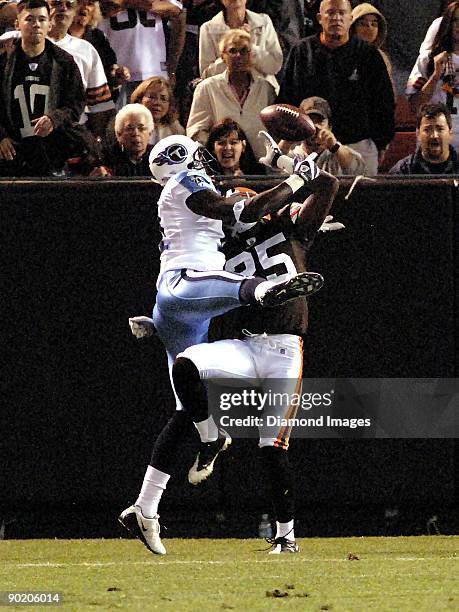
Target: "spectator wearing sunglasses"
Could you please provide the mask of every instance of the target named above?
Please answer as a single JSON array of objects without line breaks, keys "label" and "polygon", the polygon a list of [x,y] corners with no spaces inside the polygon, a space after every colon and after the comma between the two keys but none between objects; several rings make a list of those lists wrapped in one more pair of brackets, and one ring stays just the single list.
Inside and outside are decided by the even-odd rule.
[{"label": "spectator wearing sunglasses", "polygon": [[265,154],[265,145],[258,137],[258,132],[264,129],[259,116],[261,109],[274,102],[275,94],[275,89],[268,79],[252,68],[252,45],[251,36],[246,30],[234,29],[227,32],[220,40],[220,55],[226,67],[224,72],[205,79],[198,85],[194,93],[186,135],[206,145],[211,127],[218,122],[227,117],[236,120],[245,133],[257,159]]},{"label": "spectator wearing sunglasses", "polygon": [[253,68],[266,77],[278,94],[278,83],[275,76],[281,69],[283,61],[282,49],[271,19],[267,14],[246,10],[246,0],[219,0],[222,10],[209,21],[203,24],[200,29],[199,44],[199,66],[201,77],[206,78],[223,72],[227,67],[219,52],[219,44],[222,36],[232,29],[244,29],[251,35],[251,56]]}]

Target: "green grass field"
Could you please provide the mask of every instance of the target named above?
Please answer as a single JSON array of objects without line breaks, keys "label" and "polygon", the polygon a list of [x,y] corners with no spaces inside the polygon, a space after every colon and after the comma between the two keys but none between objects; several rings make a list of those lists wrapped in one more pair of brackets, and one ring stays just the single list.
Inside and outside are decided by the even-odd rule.
[{"label": "green grass field", "polygon": [[[175,611],[254,610],[410,611],[459,610],[459,537],[434,536],[430,537],[300,539],[301,553],[294,555],[269,556],[258,550],[266,544],[260,540],[164,539],[169,554],[164,557],[151,555],[137,540],[13,540],[0,542],[0,591],[60,591],[63,595],[62,609],[75,611],[119,609],[144,611],[153,610]],[[20,609],[39,608],[32,605]]]}]

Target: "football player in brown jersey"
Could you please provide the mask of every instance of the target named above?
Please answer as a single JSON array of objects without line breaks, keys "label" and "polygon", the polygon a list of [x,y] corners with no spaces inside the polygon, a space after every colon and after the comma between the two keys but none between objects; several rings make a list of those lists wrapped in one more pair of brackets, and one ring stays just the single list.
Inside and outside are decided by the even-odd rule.
[{"label": "football player in brown jersey", "polygon": [[[149,469],[137,501],[120,515],[119,521],[143,542],[150,551],[164,555],[166,551],[159,536],[158,506],[175,462],[179,455],[178,450],[184,437],[192,434],[194,422],[201,438],[201,445],[195,472],[201,472],[194,481],[198,482],[205,479],[201,477],[204,473],[210,474],[217,455],[229,445],[231,440],[226,433],[220,435],[213,418],[207,414],[206,390],[201,381],[199,368],[185,351],[173,367],[174,384],[178,384],[178,397],[185,407],[185,411],[176,411],[156,441]],[[296,267],[306,270],[304,256],[315,234],[321,226],[337,193],[338,179],[319,169],[315,180],[309,181],[307,190],[297,189],[303,203],[292,206],[287,203],[276,216],[276,224],[271,235],[267,222],[259,226],[262,231],[258,239],[259,262],[248,263],[251,256],[244,242],[239,243],[240,255],[246,259],[245,275],[252,276],[254,265],[267,276],[290,276],[295,274]],[[280,355],[285,355],[286,359],[282,360],[283,369],[278,369],[277,376],[288,376],[297,382],[301,378],[302,356],[302,344],[299,334],[304,332],[307,321],[304,301],[303,306],[284,321],[284,329],[267,328],[271,344],[275,344]],[[289,431],[282,431],[271,437],[262,432],[263,447],[270,473],[274,473],[279,465],[286,483],[290,473],[285,451],[288,443]],[[273,550],[277,552],[296,552],[296,545],[290,524],[293,525],[293,497],[287,494],[286,508],[275,512],[280,526],[279,538]],[[235,240],[240,240],[239,233],[243,236],[246,231],[257,231],[253,223],[236,222]],[[149,324],[149,319],[144,317],[131,320],[131,328],[141,335],[143,326]],[[265,160],[269,163],[276,164],[279,156],[278,150],[268,151]],[[265,329],[259,334],[258,329],[252,326],[254,336],[249,341],[254,346],[259,339],[264,340]],[[273,254],[270,249],[269,240],[282,243],[281,250]],[[295,236],[295,244],[290,239],[290,233]],[[284,316],[283,312],[280,317],[276,317],[280,323]],[[233,258],[228,249],[228,259]]]},{"label": "football player in brown jersey", "polygon": [[[240,390],[241,380],[250,380],[268,397],[271,390],[275,389],[277,399],[274,405],[266,406],[258,422],[260,454],[270,483],[276,526],[276,533],[270,554],[298,552],[294,534],[294,484],[293,473],[287,452],[292,427],[283,423],[295,418],[298,407],[288,400],[301,393],[303,354],[302,336],[308,331],[308,307],[306,297],[265,311],[255,306],[228,313],[213,320],[210,337],[215,342],[190,347],[178,356],[174,370],[174,386],[185,408],[196,422],[207,422],[209,407],[206,386],[201,382],[214,379],[236,386]],[[307,269],[307,256],[317,232],[341,229],[344,225],[333,222],[328,213],[333,200],[320,202],[304,193],[305,199],[302,204],[294,202],[239,233],[228,227],[223,248],[227,260],[224,268],[249,276],[254,274],[278,279]],[[226,448],[227,436],[222,435],[216,442],[201,443],[199,453],[189,473],[189,482],[199,484],[211,475],[217,455]],[[268,424],[268,414],[273,417],[274,426]]]}]

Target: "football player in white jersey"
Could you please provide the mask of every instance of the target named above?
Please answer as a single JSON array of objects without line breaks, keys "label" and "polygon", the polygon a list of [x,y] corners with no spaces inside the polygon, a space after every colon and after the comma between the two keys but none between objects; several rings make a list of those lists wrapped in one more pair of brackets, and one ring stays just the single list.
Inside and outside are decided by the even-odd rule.
[{"label": "football player in white jersey", "polygon": [[[313,193],[312,197],[320,208],[333,200],[338,187],[336,178],[318,169],[310,158],[296,165],[287,159],[292,174],[280,184],[251,198],[226,198],[219,195],[203,167],[203,147],[185,136],[171,136],[164,139],[153,148],[150,157],[152,175],[165,187],[157,204],[164,237],[161,246],[161,269],[157,284],[158,292],[153,315],[154,325],[167,350],[170,370],[177,354],[196,343],[206,342],[211,318],[243,305],[275,306],[293,299],[310,295],[319,289],[323,281],[320,275],[308,272],[288,277],[280,282],[268,281],[260,277],[248,277],[223,271],[225,260],[220,248],[223,236],[222,221],[232,225],[239,231],[249,228],[264,215],[280,210],[292,196],[306,185]],[[158,504],[169,479],[181,442],[190,432],[191,419],[179,408],[162,431],[156,441],[140,494],[135,504],[126,509],[119,517],[120,522],[146,545],[154,553],[165,554],[165,549],[159,537]],[[217,442],[213,449],[216,454],[232,440],[226,435],[221,436],[211,416],[196,425],[203,442]],[[276,150],[270,157],[280,157]],[[131,319],[131,328],[138,323]]]}]

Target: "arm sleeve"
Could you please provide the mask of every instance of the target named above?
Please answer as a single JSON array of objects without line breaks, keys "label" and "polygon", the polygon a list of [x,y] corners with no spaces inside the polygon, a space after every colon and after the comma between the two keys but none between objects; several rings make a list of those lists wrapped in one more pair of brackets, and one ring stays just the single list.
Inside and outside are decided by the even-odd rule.
[{"label": "arm sleeve", "polygon": [[431,50],[432,48],[435,37],[439,29],[441,21],[442,21],[442,17],[437,17],[431,24],[428,29],[424,39],[420,46],[419,53],[422,54]]},{"label": "arm sleeve", "polygon": [[269,16],[265,14],[265,22],[262,29],[260,44],[252,46],[252,51],[254,66],[260,73],[267,75],[275,75],[280,71],[283,61],[283,55],[277,34],[275,30],[272,22]]},{"label": "arm sleeve", "polygon": [[183,187],[191,194],[196,193],[202,190],[215,192],[215,189],[211,180],[205,173],[199,172],[191,172],[187,171],[177,176],[177,182]]},{"label": "arm sleeve", "polygon": [[365,174],[366,167],[363,158],[361,154],[350,147],[346,147],[350,150],[351,160],[350,166],[346,173],[346,174],[350,175],[354,175]]},{"label": "arm sleeve", "polygon": [[68,122],[73,122],[78,123],[83,112],[85,105],[86,96],[81,76],[79,69],[75,63],[69,61],[63,74],[64,78],[61,83],[62,91],[59,107],[53,110],[50,110],[47,114],[52,121],[55,129],[58,129]]},{"label": "arm sleeve", "polygon": [[117,63],[117,58],[116,54],[104,33],[96,27],[93,32],[94,42],[95,42],[94,46],[96,49],[99,55],[106,73],[107,79],[111,66]]},{"label": "arm sleeve", "polygon": [[429,52],[422,54],[418,57],[408,78],[407,85],[404,93],[408,96],[412,95],[420,91],[428,79],[427,67],[429,60]]},{"label": "arm sleeve", "polygon": [[412,156],[411,155],[409,156],[404,158],[398,161],[388,172],[388,174],[410,174],[409,169],[409,167]]},{"label": "arm sleeve", "polygon": [[218,47],[210,33],[210,22],[206,22],[200,27],[199,38],[199,69],[200,75],[204,78],[223,71],[224,69],[223,61],[220,57]]},{"label": "arm sleeve", "polygon": [[107,81],[104,68],[100,57],[96,49],[90,44],[91,52],[91,69],[88,75],[87,92],[87,111],[90,113],[104,112],[115,108]]},{"label": "arm sleeve", "polygon": [[212,107],[210,102],[210,98],[205,81],[198,85],[194,93],[188,121],[186,131],[187,136],[200,142],[205,145],[207,142],[209,131],[214,122]]},{"label": "arm sleeve", "polygon": [[368,89],[369,100],[368,100],[371,137],[379,150],[384,149],[392,139],[395,132],[395,103],[393,87],[384,61],[378,50],[374,48],[370,48],[371,53],[369,57],[369,62],[367,67]]}]

